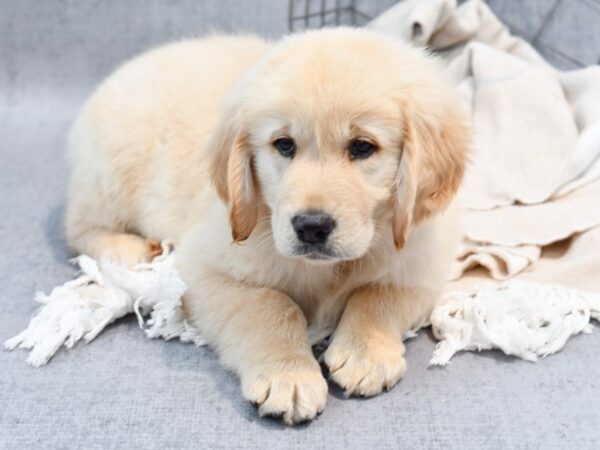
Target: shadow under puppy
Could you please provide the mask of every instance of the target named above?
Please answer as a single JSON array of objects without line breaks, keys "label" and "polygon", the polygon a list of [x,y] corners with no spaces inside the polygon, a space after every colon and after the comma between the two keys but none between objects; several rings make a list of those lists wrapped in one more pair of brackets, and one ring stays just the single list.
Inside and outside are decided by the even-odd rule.
[{"label": "shadow under puppy", "polygon": [[239,375],[244,397],[258,405],[260,415],[280,415],[287,424],[310,420],[325,408],[328,388],[310,344],[330,334],[331,342],[323,357],[331,378],[350,395],[372,396],[392,387],[405,372],[403,333],[427,320],[440,292],[460,235],[453,198],[461,182],[470,141],[469,125],[440,66],[421,51],[373,31],[339,28],[293,35],[274,45],[254,37],[217,36],[172,44],[151,51],[125,64],[103,83],[86,104],[71,133],[69,158],[71,171],[67,216],[67,239],[73,251],[130,265],[152,258],[157,248],[153,240],[174,239],[178,255],[178,268],[189,287],[184,300],[186,312],[227,366]]}]

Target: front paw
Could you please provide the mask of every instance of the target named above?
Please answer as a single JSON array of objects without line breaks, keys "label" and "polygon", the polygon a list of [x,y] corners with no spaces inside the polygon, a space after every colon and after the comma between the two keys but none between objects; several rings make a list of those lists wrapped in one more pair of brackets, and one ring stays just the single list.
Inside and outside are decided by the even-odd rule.
[{"label": "front paw", "polygon": [[383,332],[364,334],[343,332],[334,336],[333,340],[323,356],[323,360],[329,371],[331,380],[344,389],[347,396],[375,396],[384,390],[388,390],[396,384],[405,372],[406,364],[404,357],[404,346],[400,340]]},{"label": "front paw", "polygon": [[328,392],[328,387],[317,362],[312,356],[294,357],[262,364],[242,376],[242,390],[245,398],[256,405],[260,416],[265,416],[281,418],[284,423],[290,425],[311,420],[325,408]]}]

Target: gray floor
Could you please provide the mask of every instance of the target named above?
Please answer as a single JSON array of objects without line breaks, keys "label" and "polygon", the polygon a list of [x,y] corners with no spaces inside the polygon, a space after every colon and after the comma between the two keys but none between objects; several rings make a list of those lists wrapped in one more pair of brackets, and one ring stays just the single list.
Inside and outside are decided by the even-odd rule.
[{"label": "gray floor", "polygon": [[[495,353],[459,355],[446,370],[426,368],[435,342],[425,333],[408,343],[409,372],[392,392],[370,400],[345,400],[333,388],[326,411],[313,423],[293,430],[257,417],[253,407],[243,402],[235,377],[220,368],[213,352],[187,345],[144,339],[133,320],[124,320],[111,327],[92,344],[59,353],[49,366],[36,370],[27,367],[24,352],[0,352],[0,449],[41,448],[306,448],[554,448],[597,448],[600,417],[600,364],[597,357],[600,346],[600,332],[574,338],[564,352],[535,364],[509,359]],[[36,289],[47,290],[73,276],[62,237],[65,179],[64,148],[66,131],[89,90],[123,59],[153,44],[181,36],[198,35],[212,28],[252,31],[276,38],[287,29],[287,1],[181,0],[169,1],[150,0],[107,1],[47,0],[0,1],[0,232],[0,342],[24,328],[33,310],[32,294]],[[560,66],[569,67],[597,62],[600,55],[600,9],[596,0],[520,1],[490,1],[514,29],[536,41]],[[362,2],[362,7],[374,14],[393,1]]]}]

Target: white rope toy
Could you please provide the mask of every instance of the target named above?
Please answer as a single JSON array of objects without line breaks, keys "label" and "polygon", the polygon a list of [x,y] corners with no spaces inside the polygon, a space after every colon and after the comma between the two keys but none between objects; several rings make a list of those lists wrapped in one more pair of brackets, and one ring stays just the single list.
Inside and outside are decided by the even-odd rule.
[{"label": "white rope toy", "polygon": [[[90,342],[110,323],[130,313],[135,313],[148,338],[178,339],[200,345],[205,343],[199,332],[186,322],[182,308],[182,297],[186,287],[175,267],[175,255],[170,244],[162,243],[162,254],[149,263],[130,269],[105,261],[99,263],[83,254],[72,261],[81,268],[81,274],[75,279],[53,289],[49,295],[37,292],[34,299],[42,305],[36,312],[25,330],[4,343],[5,349],[12,350],[18,347],[30,350],[28,361],[34,367],[45,365],[63,345],[71,349],[78,341]],[[591,331],[590,318],[600,319],[600,294],[585,293],[561,287],[534,283],[511,282],[504,286],[484,285],[473,296],[462,293],[452,294],[447,302],[437,307],[432,313],[431,322],[435,336],[440,340],[429,364],[446,365],[456,352],[497,348],[508,354],[532,361],[559,351],[571,335]]]},{"label": "white rope toy", "polygon": [[479,351],[489,349],[501,349],[505,354],[515,356],[530,361],[553,354],[561,350],[572,335],[591,332],[590,318],[600,320],[600,294],[583,292],[563,287],[543,284],[513,281],[501,286],[489,284],[479,287],[474,295],[459,293],[449,294],[447,302],[435,308],[431,316],[431,323],[435,337],[440,340],[429,363],[433,365],[446,365],[454,354],[460,351]]},{"label": "white rope toy", "polygon": [[42,304],[25,330],[3,344],[6,349],[11,350],[18,347],[31,350],[28,361],[34,367],[45,365],[62,345],[70,349],[78,341],[90,342],[110,323],[130,313],[136,313],[140,325],[148,337],[171,339],[178,336],[182,341],[203,345],[203,341],[199,333],[185,321],[182,306],[182,296],[186,288],[175,267],[175,256],[168,243],[162,243],[162,254],[148,264],[141,264],[130,270],[108,261],[98,262],[85,255],[77,257],[73,261],[81,270],[81,275],[74,280],[53,289],[49,296],[37,291],[34,299]]}]

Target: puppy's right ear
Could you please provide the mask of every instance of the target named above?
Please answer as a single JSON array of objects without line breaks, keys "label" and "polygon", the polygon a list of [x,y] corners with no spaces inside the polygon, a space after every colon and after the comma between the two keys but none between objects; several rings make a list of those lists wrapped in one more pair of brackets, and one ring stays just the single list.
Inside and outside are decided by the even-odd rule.
[{"label": "puppy's right ear", "polygon": [[233,241],[238,242],[243,241],[249,237],[257,222],[257,205],[258,201],[252,154],[247,134],[242,128],[239,113],[233,113],[224,115],[211,141],[213,156],[211,172],[212,181],[221,200],[229,206],[230,219]]}]

